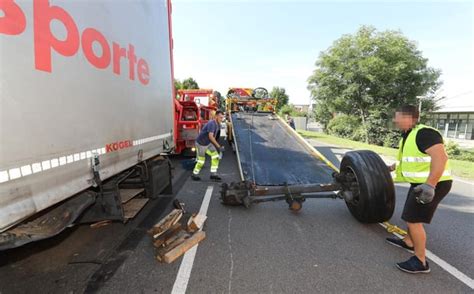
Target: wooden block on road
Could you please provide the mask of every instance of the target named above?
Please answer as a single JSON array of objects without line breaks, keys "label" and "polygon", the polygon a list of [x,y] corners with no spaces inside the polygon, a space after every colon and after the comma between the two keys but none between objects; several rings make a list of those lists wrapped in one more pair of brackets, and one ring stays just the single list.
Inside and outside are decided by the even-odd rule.
[{"label": "wooden block on road", "polygon": [[162,247],[168,240],[172,238],[179,233],[180,230],[182,230],[182,227],[180,223],[177,223],[169,229],[155,240],[153,243],[156,248]]},{"label": "wooden block on road", "polygon": [[189,232],[195,232],[201,229],[202,229],[203,225],[207,218],[207,216],[200,214],[196,214],[198,215],[194,215],[188,220],[187,224],[187,228]]},{"label": "wooden block on road", "polygon": [[191,234],[183,230],[181,230],[176,234],[171,237],[167,240],[164,243],[161,247],[157,249],[157,257],[160,261],[160,257],[162,260],[166,253],[167,253],[182,243],[187,239],[191,237]]},{"label": "wooden block on road", "polygon": [[205,237],[205,232],[201,231],[199,231],[195,233],[190,237],[180,244],[171,250],[166,253],[162,258],[158,258],[161,259],[168,264],[173,262],[174,261],[195,245],[202,241]]},{"label": "wooden block on road", "polygon": [[172,227],[180,220],[183,215],[183,211],[179,209],[175,209],[170,212],[170,213],[151,228],[148,232],[155,239],[162,235],[163,234]]}]

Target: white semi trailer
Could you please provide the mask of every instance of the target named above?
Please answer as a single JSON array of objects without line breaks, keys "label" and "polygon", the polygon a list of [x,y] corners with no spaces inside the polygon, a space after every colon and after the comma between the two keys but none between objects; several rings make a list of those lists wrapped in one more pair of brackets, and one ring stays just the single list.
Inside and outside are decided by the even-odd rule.
[{"label": "white semi trailer", "polygon": [[77,223],[93,222],[107,219],[124,221],[149,199],[171,188],[170,164],[160,154],[169,152],[174,146],[173,72],[170,0],[119,0],[115,1],[51,0],[0,0],[0,91],[0,249],[10,248],[55,235],[67,227]]}]

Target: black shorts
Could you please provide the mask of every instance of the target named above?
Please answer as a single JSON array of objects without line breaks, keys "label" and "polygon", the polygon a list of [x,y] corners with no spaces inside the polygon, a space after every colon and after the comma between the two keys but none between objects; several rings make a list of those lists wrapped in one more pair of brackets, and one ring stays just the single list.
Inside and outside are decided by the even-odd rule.
[{"label": "black shorts", "polygon": [[452,179],[447,181],[442,181],[438,183],[435,190],[435,194],[434,198],[432,202],[428,204],[419,204],[416,200],[416,196],[413,189],[420,184],[412,184],[408,192],[407,198],[405,204],[402,215],[402,219],[407,222],[414,223],[425,223],[429,224],[431,221],[438,205],[441,201],[449,192],[451,188],[452,184]]}]

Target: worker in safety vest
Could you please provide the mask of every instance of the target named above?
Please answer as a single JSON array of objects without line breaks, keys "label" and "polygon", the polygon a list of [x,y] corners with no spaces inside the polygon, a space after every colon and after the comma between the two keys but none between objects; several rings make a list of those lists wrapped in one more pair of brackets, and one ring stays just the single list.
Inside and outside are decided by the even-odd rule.
[{"label": "worker in safety vest", "polygon": [[407,222],[408,232],[404,239],[394,238],[387,238],[387,242],[398,247],[414,252],[414,256],[405,262],[397,263],[397,267],[401,270],[410,273],[427,273],[431,271],[425,256],[426,246],[426,235],[423,223],[429,224],[439,203],[450,191],[452,184],[452,178],[450,173],[448,157],[446,153],[442,136],[438,130],[418,123],[419,119],[419,112],[416,106],[407,105],[399,108],[396,112],[394,122],[403,133],[399,145],[398,162],[388,168],[396,173],[395,182],[406,182],[411,184],[407,197],[402,215],[402,219]]},{"label": "worker in safety vest", "polygon": [[207,123],[202,129],[196,140],[196,163],[193,171],[192,178],[193,180],[198,181],[200,180],[199,174],[201,170],[205,163],[205,157],[207,153],[211,158],[211,167],[210,169],[211,173],[210,178],[211,180],[220,181],[221,179],[217,174],[218,167],[220,158],[220,153],[224,151],[224,147],[219,144],[217,140],[220,132],[220,125],[223,120],[224,116],[222,111],[218,110],[215,114],[215,118]]}]

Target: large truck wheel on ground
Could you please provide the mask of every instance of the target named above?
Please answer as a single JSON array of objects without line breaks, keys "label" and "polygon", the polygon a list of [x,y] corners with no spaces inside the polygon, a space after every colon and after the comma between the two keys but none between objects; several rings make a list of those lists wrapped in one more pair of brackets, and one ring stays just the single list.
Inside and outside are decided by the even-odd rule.
[{"label": "large truck wheel on ground", "polygon": [[170,165],[167,159],[159,155],[174,148],[173,72],[170,0],[102,1],[60,1],[36,0],[31,1],[2,1],[3,14],[0,29],[0,220],[0,249],[10,248],[57,234],[66,227],[79,222],[92,222],[108,219],[125,221],[137,213],[150,198],[171,189]]},{"label": "large truck wheel on ground", "polygon": [[346,179],[345,191],[346,195],[345,201],[351,214],[359,221],[365,223],[371,223],[382,222],[390,219],[393,214],[395,206],[395,191],[392,178],[387,167],[379,155],[371,151],[364,150],[360,151],[355,151],[347,152],[341,161],[340,172]]}]

